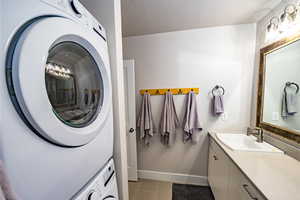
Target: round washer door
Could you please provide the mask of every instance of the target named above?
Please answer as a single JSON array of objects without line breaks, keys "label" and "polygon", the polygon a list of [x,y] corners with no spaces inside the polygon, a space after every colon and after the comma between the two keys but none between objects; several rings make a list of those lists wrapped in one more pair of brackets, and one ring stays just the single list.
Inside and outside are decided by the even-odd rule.
[{"label": "round washer door", "polygon": [[111,91],[108,55],[106,42],[96,34],[65,18],[57,17],[51,17],[38,20],[25,29],[17,43],[12,61],[11,78],[18,106],[26,119],[30,124],[34,131],[47,140],[58,145],[73,147],[85,145],[96,137],[100,132],[109,112],[111,99]]}]

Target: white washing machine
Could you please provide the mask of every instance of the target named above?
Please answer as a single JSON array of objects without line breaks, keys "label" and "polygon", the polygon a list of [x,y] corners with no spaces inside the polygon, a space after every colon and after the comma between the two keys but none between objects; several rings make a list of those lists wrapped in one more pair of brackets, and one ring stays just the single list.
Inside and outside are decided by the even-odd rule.
[{"label": "white washing machine", "polygon": [[0,14],[3,24],[1,31],[1,49],[5,50],[1,53],[0,94],[0,156],[7,170],[7,174],[13,188],[19,199],[26,200],[67,200],[71,198],[93,177],[100,171],[113,155],[113,128],[110,69],[105,30],[77,0],[4,0]]},{"label": "white washing machine", "polygon": [[110,160],[108,163],[101,172],[94,177],[81,191],[76,194],[72,200],[119,200],[118,196],[115,169],[113,160]]}]

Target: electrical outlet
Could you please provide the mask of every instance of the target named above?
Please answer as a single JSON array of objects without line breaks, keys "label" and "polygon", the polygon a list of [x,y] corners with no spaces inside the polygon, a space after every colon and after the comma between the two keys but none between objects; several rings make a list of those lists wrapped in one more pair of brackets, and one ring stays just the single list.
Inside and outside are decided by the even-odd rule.
[{"label": "electrical outlet", "polygon": [[228,113],[227,112],[223,112],[221,116],[221,118],[223,121],[227,121],[228,119]]},{"label": "electrical outlet", "polygon": [[272,115],[272,120],[275,121],[279,121],[279,112],[273,112]]}]

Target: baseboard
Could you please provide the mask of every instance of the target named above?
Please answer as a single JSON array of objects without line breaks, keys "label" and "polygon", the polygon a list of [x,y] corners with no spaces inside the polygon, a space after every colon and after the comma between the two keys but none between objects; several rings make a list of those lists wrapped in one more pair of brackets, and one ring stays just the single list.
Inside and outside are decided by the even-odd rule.
[{"label": "baseboard", "polygon": [[166,172],[162,172],[146,170],[138,170],[138,178],[154,180],[162,181],[166,181],[175,183],[186,184],[199,185],[204,186],[208,186],[208,181],[206,176],[190,175],[186,174],[170,173]]}]

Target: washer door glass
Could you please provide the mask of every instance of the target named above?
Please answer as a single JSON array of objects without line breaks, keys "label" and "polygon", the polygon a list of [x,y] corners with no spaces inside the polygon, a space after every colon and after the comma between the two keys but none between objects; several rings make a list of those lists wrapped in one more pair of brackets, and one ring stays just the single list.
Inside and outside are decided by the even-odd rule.
[{"label": "washer door glass", "polygon": [[83,127],[89,125],[97,116],[103,104],[103,81],[98,67],[93,58],[85,48],[74,42],[61,42],[50,49],[45,70],[45,77],[47,93],[54,112],[61,121],[66,124],[73,127]]}]

